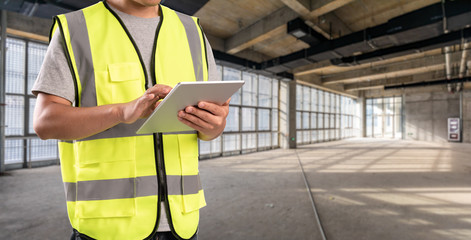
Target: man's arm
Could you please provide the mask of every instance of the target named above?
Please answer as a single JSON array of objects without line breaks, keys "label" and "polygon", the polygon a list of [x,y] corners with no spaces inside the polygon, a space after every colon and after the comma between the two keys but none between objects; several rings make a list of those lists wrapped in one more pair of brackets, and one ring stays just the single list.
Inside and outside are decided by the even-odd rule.
[{"label": "man's arm", "polygon": [[126,103],[106,105],[94,107],[72,107],[71,102],[63,98],[40,92],[37,98],[34,114],[33,127],[38,136],[42,139],[54,139],[71,140],[84,138],[96,134],[112,127],[120,123],[134,123],[137,119],[149,116],[155,108],[160,102],[156,101],[165,97],[172,88],[164,85],[156,85],[149,89],[139,98],[133,101]]}]

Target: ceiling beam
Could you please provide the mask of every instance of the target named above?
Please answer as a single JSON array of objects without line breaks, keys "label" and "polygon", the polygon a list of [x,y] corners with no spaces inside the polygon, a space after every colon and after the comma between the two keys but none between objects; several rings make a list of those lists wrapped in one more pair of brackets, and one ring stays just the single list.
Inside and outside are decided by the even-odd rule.
[{"label": "ceiling beam", "polygon": [[[383,65],[365,69],[361,69],[334,75],[323,77],[323,84],[349,83],[367,81],[399,77],[424,73],[430,71],[443,70],[445,63],[445,57],[442,55],[436,55],[418,59],[414,59],[389,65]],[[452,54],[452,62],[457,63],[460,58],[460,52],[456,52]]]},{"label": "ceiling beam", "polygon": [[[325,36],[330,39],[334,34],[338,35],[338,31],[345,35],[352,32],[347,25],[342,22],[335,14],[326,14],[355,0],[282,0],[287,7],[281,8],[269,15],[249,26],[243,29],[234,35],[225,40],[225,53],[234,54],[252,46],[258,43],[274,37],[278,32],[282,30],[286,31],[286,23],[294,19],[299,16],[303,17],[311,27]],[[323,15],[323,19],[319,21],[318,17]],[[330,23],[334,25],[331,32]]]},{"label": "ceiling beam", "polygon": [[344,84],[345,91],[371,90],[372,89],[383,89],[387,85],[395,85],[415,82],[419,82],[430,81],[438,79],[443,79],[445,76],[445,70],[438,70],[440,71],[435,71],[414,75],[400,77],[396,78],[388,79],[383,79],[365,82],[354,83],[350,84]]},{"label": "ceiling beam", "polygon": [[377,66],[410,60],[412,59],[423,58],[427,56],[432,56],[441,54],[442,50],[440,48],[423,52],[415,53],[383,60],[379,60],[374,62],[361,64],[352,66],[337,66],[331,64],[330,60],[327,60],[299,67],[293,70],[294,76],[300,76],[312,74],[324,75],[328,75],[334,73],[338,73],[350,71],[359,69],[375,67]]},{"label": "ceiling beam", "polygon": [[274,36],[281,30],[286,30],[286,23],[298,17],[298,14],[294,11],[287,7],[283,7],[251,25],[243,29],[234,35],[225,40],[225,51],[230,54],[234,54],[252,46],[258,43],[268,39]]},{"label": "ceiling beam", "polygon": [[311,0],[311,11],[309,15],[309,18],[315,18],[323,15],[333,11],[355,1],[356,0]]},{"label": "ceiling beam", "polygon": [[[328,39],[330,39],[351,33],[352,31],[338,16],[333,13],[333,11],[346,5],[354,1],[355,0],[282,0],[283,3],[292,9],[305,19],[308,25]],[[320,18],[318,17],[323,16]]]}]

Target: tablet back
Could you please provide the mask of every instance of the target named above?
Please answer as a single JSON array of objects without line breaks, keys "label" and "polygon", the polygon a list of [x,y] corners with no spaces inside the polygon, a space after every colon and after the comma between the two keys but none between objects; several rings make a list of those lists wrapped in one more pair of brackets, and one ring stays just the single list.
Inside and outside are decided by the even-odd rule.
[{"label": "tablet back", "polygon": [[212,81],[208,82],[182,82],[176,85],[164,99],[138,130],[136,134],[145,134],[161,132],[161,133],[189,131],[193,131],[195,130],[184,124],[179,121],[177,116],[178,112],[188,106],[196,106],[201,101],[207,101],[222,104],[226,102],[244,83],[243,81]]}]

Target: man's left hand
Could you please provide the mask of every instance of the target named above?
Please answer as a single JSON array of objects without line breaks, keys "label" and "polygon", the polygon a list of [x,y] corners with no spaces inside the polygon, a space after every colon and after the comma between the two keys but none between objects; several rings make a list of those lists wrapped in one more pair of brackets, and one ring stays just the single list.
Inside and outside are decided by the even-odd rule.
[{"label": "man's left hand", "polygon": [[205,101],[199,102],[197,107],[193,106],[189,106],[182,110],[178,112],[178,118],[181,122],[198,131],[199,138],[203,140],[208,141],[217,138],[223,131],[225,127],[226,123],[226,119],[229,112],[229,105],[230,99],[221,105]]}]

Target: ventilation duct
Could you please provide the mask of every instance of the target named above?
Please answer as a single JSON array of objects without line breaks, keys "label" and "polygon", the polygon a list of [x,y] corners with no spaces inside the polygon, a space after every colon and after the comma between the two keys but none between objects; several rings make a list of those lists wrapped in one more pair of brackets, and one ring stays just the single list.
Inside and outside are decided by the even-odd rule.
[{"label": "ventilation duct", "polygon": [[445,79],[427,82],[423,82],[413,83],[394,85],[384,87],[384,90],[401,89],[416,87],[424,87],[438,85],[458,84],[466,82],[471,82],[471,77],[464,77],[466,78],[461,78]]},{"label": "ventilation duct", "polygon": [[[262,63],[262,68],[276,72],[281,72],[288,68],[299,67],[313,62],[317,62],[327,60],[332,60],[332,63],[338,65],[346,65],[357,64],[385,59],[445,46],[452,44],[459,44],[461,37],[453,34],[446,37],[443,36],[443,16],[446,15],[448,22],[448,30],[456,32],[471,24],[471,4],[466,0],[445,1],[445,12],[442,8],[442,3],[434,4],[426,7],[397,17],[390,20],[386,23],[341,37],[337,39],[322,41],[318,44],[291,54],[279,57]],[[365,52],[359,57],[351,57],[358,52]],[[428,43],[428,45],[419,45],[424,43]],[[275,67],[278,65],[283,65],[283,67]]]}]

